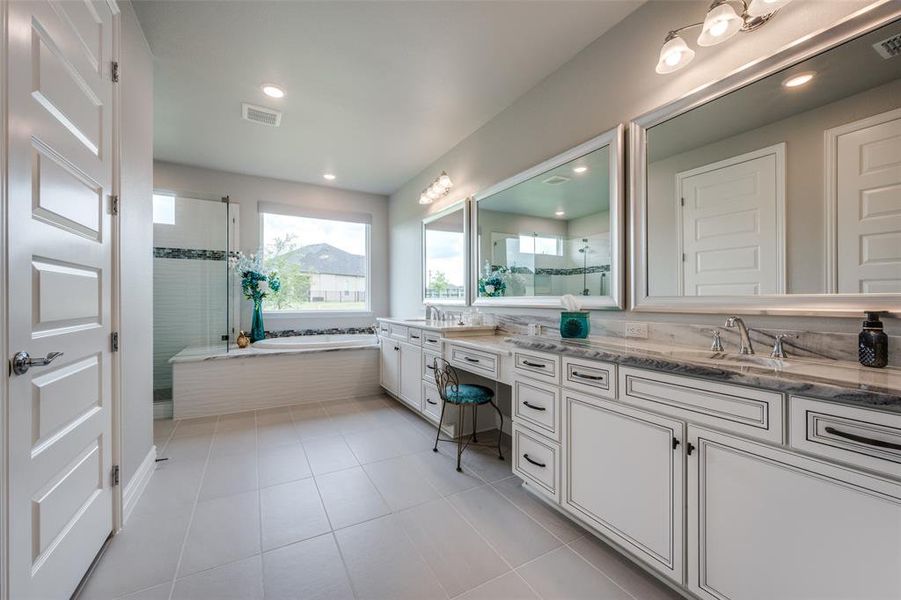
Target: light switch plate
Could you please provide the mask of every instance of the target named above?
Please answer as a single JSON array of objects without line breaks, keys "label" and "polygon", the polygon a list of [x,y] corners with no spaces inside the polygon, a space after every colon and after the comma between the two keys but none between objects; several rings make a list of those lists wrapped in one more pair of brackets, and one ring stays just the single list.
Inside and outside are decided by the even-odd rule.
[{"label": "light switch plate", "polygon": [[647,323],[639,322],[627,322],[625,325],[625,337],[630,338],[635,338],[648,339],[648,327]]}]

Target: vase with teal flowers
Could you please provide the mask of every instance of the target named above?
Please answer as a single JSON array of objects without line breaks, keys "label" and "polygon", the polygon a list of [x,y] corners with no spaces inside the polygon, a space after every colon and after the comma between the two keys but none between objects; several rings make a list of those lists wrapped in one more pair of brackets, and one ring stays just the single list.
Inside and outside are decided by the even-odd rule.
[{"label": "vase with teal flowers", "polygon": [[242,292],[245,298],[253,302],[253,308],[250,338],[251,342],[256,342],[265,338],[265,332],[263,320],[263,300],[271,293],[278,293],[281,283],[277,272],[271,271],[264,266],[261,255],[255,254],[246,255],[238,251],[230,260],[234,272],[240,277]]}]

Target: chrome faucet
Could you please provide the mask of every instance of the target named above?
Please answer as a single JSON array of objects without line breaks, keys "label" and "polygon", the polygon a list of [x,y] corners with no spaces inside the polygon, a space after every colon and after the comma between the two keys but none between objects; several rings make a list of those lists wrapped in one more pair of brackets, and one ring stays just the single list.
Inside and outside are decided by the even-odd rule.
[{"label": "chrome faucet", "polygon": [[425,312],[425,317],[427,321],[433,320],[437,321],[441,320],[442,316],[442,311],[438,307],[431,304],[427,302]]},{"label": "chrome faucet", "polygon": [[739,353],[745,355],[753,355],[754,353],[750,337],[749,330],[741,317],[731,316],[725,322],[724,326],[730,328],[738,328],[740,337],[740,346]]}]

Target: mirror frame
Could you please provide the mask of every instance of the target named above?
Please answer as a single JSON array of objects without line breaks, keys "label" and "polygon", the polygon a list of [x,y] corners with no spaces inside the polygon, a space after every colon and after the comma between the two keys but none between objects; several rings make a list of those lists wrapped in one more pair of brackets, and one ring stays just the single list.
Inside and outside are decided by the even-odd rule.
[{"label": "mirror frame", "polygon": [[471,291],[473,306],[537,308],[561,308],[559,296],[507,297],[479,297],[477,292],[480,269],[478,249],[478,202],[491,196],[605,146],[609,146],[609,176],[611,261],[610,296],[580,296],[583,308],[591,310],[623,310],[625,306],[624,215],[624,125],[620,125],[564,152],[538,164],[476,194],[473,198],[473,207],[471,211],[471,266],[469,287]]},{"label": "mirror frame", "polygon": [[[470,215],[470,198],[465,198],[449,205],[423,219],[421,225],[421,235],[420,239],[421,257],[420,273],[421,279],[421,297],[423,305],[429,304],[443,306],[469,306],[471,301],[471,288],[469,275],[471,267],[471,253],[470,234],[471,230]],[[463,213],[464,283],[464,296],[462,300],[440,300],[426,298],[427,283],[426,278],[426,226],[431,223],[457,211],[461,209]]]},{"label": "mirror frame", "polygon": [[[901,317],[901,293],[868,297],[862,294],[789,294],[785,295],[684,297],[674,296],[648,296],[647,216],[647,131],[652,127],[780,71],[901,18],[901,10],[887,1],[861,10],[838,22],[832,27],[818,31],[780,49],[770,56],[745,65],[722,79],[705,85],[672,102],[633,119],[629,125],[630,156],[629,161],[630,205],[630,261],[631,311],[694,313],[724,312],[728,313],[812,316],[860,316],[867,310],[877,310]],[[827,211],[828,194],[824,194],[824,207]]]}]

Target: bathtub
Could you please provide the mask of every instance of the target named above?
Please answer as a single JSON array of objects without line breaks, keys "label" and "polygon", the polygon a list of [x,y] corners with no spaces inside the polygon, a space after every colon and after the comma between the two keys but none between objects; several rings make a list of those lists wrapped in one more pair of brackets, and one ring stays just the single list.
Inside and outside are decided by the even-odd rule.
[{"label": "bathtub", "polygon": [[378,337],[373,334],[341,334],[339,335],[318,335],[282,337],[265,339],[254,343],[251,348],[265,350],[286,350],[293,349],[297,350],[378,346]]},{"label": "bathtub", "polygon": [[187,348],[169,360],[173,368],[173,410],[175,418],[190,418],[265,409],[290,405],[349,399],[380,394],[378,339],[376,335],[341,334],[301,336],[264,339],[245,348]]}]

